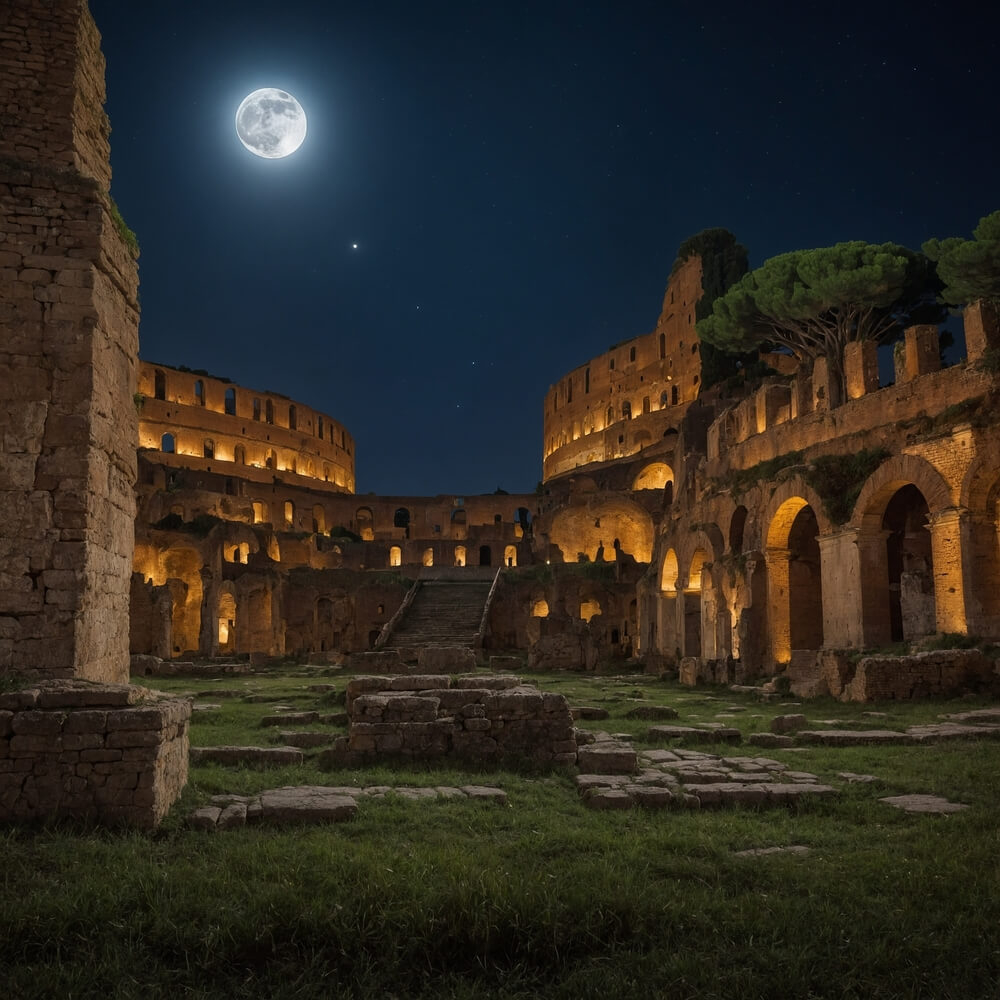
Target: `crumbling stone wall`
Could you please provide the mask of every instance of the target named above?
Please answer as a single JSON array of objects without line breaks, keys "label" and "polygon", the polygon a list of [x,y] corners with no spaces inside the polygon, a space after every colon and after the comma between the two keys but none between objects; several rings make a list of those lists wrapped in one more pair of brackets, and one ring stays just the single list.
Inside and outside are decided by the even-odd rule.
[{"label": "crumbling stone wall", "polygon": [[563,694],[543,693],[510,675],[483,676],[413,675],[390,677],[361,676],[348,683],[346,702],[349,719],[349,736],[338,739],[333,750],[323,756],[325,766],[352,766],[388,757],[423,759],[451,757],[481,761],[517,756],[545,763],[569,764],[577,760],[571,711]]},{"label": "crumbling stone wall", "polygon": [[133,399],[136,373],[138,308],[136,258],[111,214],[108,124],[104,111],[104,65],[96,29],[83,0],[5,3],[0,22],[0,323],[4,332],[0,350],[0,526],[0,670],[36,677],[76,677],[127,681],[129,580],[133,537],[136,421]]},{"label": "crumbling stone wall", "polygon": [[42,681],[39,686],[0,696],[0,821],[29,821],[60,816],[151,829],[158,824],[185,787],[188,770],[190,700],[158,697],[152,692],[138,686],[98,684],[71,680]]}]

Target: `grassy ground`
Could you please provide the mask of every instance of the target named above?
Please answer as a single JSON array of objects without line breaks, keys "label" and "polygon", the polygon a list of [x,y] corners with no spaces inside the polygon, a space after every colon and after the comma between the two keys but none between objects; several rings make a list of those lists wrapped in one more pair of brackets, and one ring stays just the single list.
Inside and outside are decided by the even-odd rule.
[{"label": "grassy ground", "polygon": [[[439,997],[972,998],[1000,996],[1000,870],[1000,742],[959,742],[933,746],[763,752],[839,787],[838,796],[789,809],[602,813],[585,810],[566,771],[405,767],[323,772],[313,764],[265,770],[196,766],[181,802],[155,836],[64,827],[0,830],[0,979],[9,997]],[[543,688],[564,691],[573,704],[605,707],[612,719],[582,725],[633,734],[641,747],[649,724],[623,718],[637,704],[671,704],[685,721],[722,721],[747,733],[766,730],[773,715],[804,710],[810,720],[841,719],[845,727],[898,729],[986,703],[973,701],[855,706],[826,701],[768,706],[726,690],[685,689],[647,677],[548,675],[532,678]],[[185,830],[182,816],[216,792],[248,792],[289,783],[434,785],[473,783],[501,785],[509,794],[507,808],[466,801],[364,800],[355,821],[331,827],[204,834]],[[280,743],[259,721],[278,703],[336,713],[346,678],[274,674],[211,681],[159,680],[152,683],[173,691],[237,690],[274,696],[262,704],[218,696],[219,709],[194,715],[192,745]],[[880,804],[878,797],[905,792],[933,792],[971,806],[950,816],[912,816]],[[738,850],[796,844],[809,847],[809,854],[739,858]],[[878,775],[876,785],[849,785],[835,776],[842,770]],[[333,681],[334,693],[308,693],[307,684]],[[738,747],[723,753],[758,755],[756,748]]]}]

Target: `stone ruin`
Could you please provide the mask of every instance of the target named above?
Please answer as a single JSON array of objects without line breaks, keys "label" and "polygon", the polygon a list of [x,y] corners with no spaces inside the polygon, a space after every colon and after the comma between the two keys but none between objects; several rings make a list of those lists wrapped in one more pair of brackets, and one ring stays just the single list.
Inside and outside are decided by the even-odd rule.
[{"label": "stone ruin", "polygon": [[577,748],[571,711],[564,695],[542,692],[511,675],[411,675],[407,676],[361,676],[348,682],[346,699],[350,731],[320,758],[325,767],[355,766],[385,759],[428,759],[453,758],[480,762],[523,757],[539,763],[575,764]]},{"label": "stone ruin", "polygon": [[0,821],[69,815],[149,827],[160,820],[187,780],[188,703],[155,699],[129,685],[129,590],[133,554],[138,316],[136,254],[110,198],[109,125],[104,110],[104,64],[99,37],[85,0],[20,0],[3,4],[0,19],[0,347],[0,681],[38,682],[37,687],[6,695],[0,705]]}]

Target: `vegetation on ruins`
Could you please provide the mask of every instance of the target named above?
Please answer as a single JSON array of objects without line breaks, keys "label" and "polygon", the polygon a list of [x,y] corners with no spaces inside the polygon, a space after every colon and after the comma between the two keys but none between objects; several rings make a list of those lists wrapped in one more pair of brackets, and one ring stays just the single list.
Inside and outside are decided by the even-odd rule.
[{"label": "vegetation on ruins", "polygon": [[847,397],[842,355],[847,342],[865,340],[886,344],[897,338],[908,322],[939,319],[939,312],[927,307],[937,287],[933,266],[925,256],[893,243],[876,245],[854,240],[819,249],[793,251],[773,257],[749,273],[715,301],[712,314],[696,324],[699,338],[725,351],[746,351],[771,341],[789,350],[808,367],[819,357],[826,357],[831,377],[832,407]]},{"label": "vegetation on ruins", "polygon": [[170,513],[151,526],[157,529],[162,530],[179,531],[189,533],[201,538],[207,537],[216,526],[224,523],[222,519],[216,516],[205,513],[198,514],[190,521],[184,521],[183,517],[176,513]]},{"label": "vegetation on ruins", "polygon": [[[695,315],[697,322],[711,315],[713,303],[748,272],[748,253],[746,247],[739,243],[731,232],[723,228],[710,228],[691,236],[680,245],[671,272],[671,279],[685,261],[693,256],[700,256],[702,266],[702,295],[696,304]],[[757,351],[733,352],[721,349],[707,342],[701,342],[701,385],[704,390],[745,371],[757,361]]]},{"label": "vegetation on ruins", "polygon": [[833,523],[839,525],[846,523],[853,513],[855,504],[866,481],[885,460],[892,456],[886,448],[878,447],[842,455],[835,454],[819,456],[811,461],[804,473],[804,478],[816,491],[822,499],[825,512]]},{"label": "vegetation on ruins", "polygon": [[735,497],[739,497],[760,483],[774,480],[780,472],[791,467],[803,465],[803,452],[798,450],[785,453],[770,459],[761,461],[746,469],[731,469],[726,475],[716,482],[716,487],[723,492],[727,490]]},{"label": "vegetation on ruins", "polygon": [[109,197],[111,219],[116,229],[135,257],[139,256],[140,250],[136,234],[132,231],[123,218],[117,205],[114,200]]},{"label": "vegetation on ruins", "polygon": [[[1000,968],[995,932],[1000,910],[995,874],[1000,813],[993,778],[1000,767],[1000,741],[953,741],[919,746],[819,747],[765,752],[838,787],[837,795],[787,808],[597,811],[586,808],[569,773],[557,770],[418,764],[321,771],[314,760],[269,769],[194,763],[183,797],[156,834],[116,833],[64,824],[0,830],[5,890],[0,896],[0,976],[10,997],[282,998],[375,997],[589,1000],[623,997],[965,998],[994,996]],[[345,679],[284,667],[248,678],[157,678],[155,685],[220,707],[195,713],[191,724],[193,745],[258,744],[267,737],[260,720],[279,702],[329,711],[342,700]],[[578,726],[631,733],[636,746],[649,748],[648,723],[627,717],[635,705],[671,705],[686,718],[709,720],[732,705],[743,710],[724,721],[750,736],[790,709],[738,692],[690,689],[651,676],[548,674],[532,679],[580,704],[606,707],[611,718]],[[302,784],[388,786],[386,797],[367,799],[353,821],[333,826],[240,829],[212,834],[185,828],[184,817],[216,793],[257,794],[263,789]],[[872,728],[871,710],[884,712],[879,728],[899,729],[987,703],[974,697],[960,702],[852,704],[823,700],[809,707],[810,718],[838,717],[846,727]],[[464,800],[409,802],[391,789],[472,784],[499,786],[509,795],[507,807]],[[949,817],[907,815],[877,800],[906,793],[938,794],[970,807]],[[792,845],[809,851],[743,858],[736,852]],[[873,774],[875,782],[850,784],[839,773]],[[762,750],[743,745],[725,753],[752,758]],[[336,684],[332,692],[308,692],[317,679]]]},{"label": "vegetation on ruins", "polygon": [[937,272],[944,285],[941,294],[942,301],[958,307],[984,298],[1000,305],[1000,211],[996,211],[980,219],[974,230],[972,241],[957,237],[929,240],[922,245],[923,252],[937,264]]}]

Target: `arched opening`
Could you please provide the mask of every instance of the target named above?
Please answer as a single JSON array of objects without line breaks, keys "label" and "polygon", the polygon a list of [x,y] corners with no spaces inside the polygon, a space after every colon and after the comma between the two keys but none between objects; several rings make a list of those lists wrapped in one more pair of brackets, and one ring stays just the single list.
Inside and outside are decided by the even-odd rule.
[{"label": "arched opening", "polygon": [[422,565],[426,567],[432,567],[434,564],[434,557],[433,548],[429,547],[423,551],[422,558]]},{"label": "arched opening", "polygon": [[531,612],[532,617],[544,618],[549,616],[549,607],[547,602],[544,598],[534,601]]},{"label": "arched opening", "polygon": [[581,620],[589,623],[593,618],[602,614],[602,609],[599,601],[595,597],[581,601],[579,615]]},{"label": "arched opening", "polygon": [[622,418],[629,421],[632,417],[632,411],[631,404],[628,400],[622,403]]},{"label": "arched opening", "polygon": [[243,465],[247,465],[245,446],[241,444],[234,447],[234,463]]},{"label": "arched opening", "polygon": [[214,459],[215,453],[215,445],[213,439],[205,439],[203,445],[203,457],[210,459]]},{"label": "arched opening", "polygon": [[267,449],[265,456],[265,467],[270,470],[275,470],[277,465],[277,456],[274,449]]},{"label": "arched opening", "polygon": [[666,358],[666,339],[664,333],[660,333],[658,339],[659,353],[659,357],[661,360]]},{"label": "arched opening", "polygon": [[268,652],[274,650],[276,645],[272,629],[272,602],[270,592],[265,589],[258,589],[247,596],[245,604],[244,626],[242,626],[243,640],[247,646],[246,651]]},{"label": "arched opening", "polygon": [[258,501],[252,501],[252,523],[266,523],[270,521],[268,506],[266,502]]},{"label": "arched opening", "polygon": [[324,419],[322,415],[317,415],[317,437],[322,441],[324,434]]},{"label": "arched opening", "polygon": [[407,508],[401,507],[394,512],[393,523],[393,527],[403,529],[405,538],[409,538],[410,513]]},{"label": "arched opening", "polygon": [[254,398],[252,402],[252,419],[259,422],[261,418],[261,402],[259,398]]},{"label": "arched opening", "polygon": [[166,386],[166,382],[165,373],[160,370],[156,370],[154,374],[154,398],[161,400],[165,400]]},{"label": "arched opening", "polygon": [[748,512],[745,506],[741,505],[736,508],[731,518],[729,532],[729,551],[733,554],[741,554],[743,547],[745,526]]},{"label": "arched opening", "polygon": [[224,592],[220,594],[217,613],[217,639],[220,652],[235,651],[236,647],[236,603],[234,595],[230,592]]},{"label": "arched opening", "polygon": [[491,566],[491,549],[489,545],[481,545],[479,549],[479,566]]},{"label": "arched opening", "polygon": [[286,500],[283,507],[284,523],[286,528],[291,528],[294,526],[295,512],[294,504],[291,500]]},{"label": "arched opening", "polygon": [[357,510],[355,516],[355,522],[358,535],[365,541],[370,541],[374,540],[374,528],[373,515],[371,509],[366,507],[362,507]]},{"label": "arched opening", "polygon": [[801,497],[791,497],[780,506],[773,517],[767,536],[767,565],[773,658],[778,663],[789,663],[795,650],[818,650],[823,645],[823,614],[821,558],[818,540],[819,528],[814,509]]},{"label": "arched opening", "polygon": [[632,485],[633,491],[646,490],[663,490],[667,484],[673,481],[674,475],[670,466],[665,463],[660,462],[650,464],[644,467],[637,476]]},{"label": "arched opening", "polygon": [[196,405],[205,406],[206,401],[205,396],[205,391],[204,382],[200,379],[195,381],[194,386],[194,393]]},{"label": "arched opening", "polygon": [[515,545],[506,545],[504,552],[504,565],[510,568],[516,567],[517,563],[517,551]]},{"label": "arched opening", "polygon": [[679,392],[678,387],[675,385],[671,387],[671,405],[677,405],[679,401]]},{"label": "arched opening", "polygon": [[267,399],[265,405],[265,420],[267,424],[274,424],[274,408],[272,399]]},{"label": "arched opening", "polygon": [[684,643],[683,648],[684,656],[702,656],[702,622],[703,570],[706,559],[706,552],[699,547],[693,554],[689,568],[687,586],[684,592]]},{"label": "arched opening", "polygon": [[677,557],[675,551],[671,548],[667,552],[664,558],[661,574],[661,581],[660,588],[662,594],[676,594],[677,588],[677,581],[679,570]]},{"label": "arched opening", "polygon": [[295,405],[289,405],[289,428],[293,430],[297,430],[297,409]]},{"label": "arched opening", "polygon": [[458,539],[465,539],[467,536],[467,513],[464,507],[453,510],[451,516],[451,527],[452,537]]},{"label": "arched opening", "polygon": [[236,392],[234,388],[230,387],[226,389],[224,401],[224,412],[229,415],[236,415]]},{"label": "arched opening", "polygon": [[164,433],[161,438],[160,451],[166,453],[175,453],[175,436],[171,433]]},{"label": "arched opening", "polygon": [[389,567],[397,567],[401,566],[401,548],[398,546],[391,546],[389,553]]},{"label": "arched opening", "polygon": [[454,565],[458,567],[465,567],[467,556],[466,551],[466,547],[462,545],[455,546],[454,561]]},{"label": "arched opening", "polygon": [[934,571],[927,503],[921,491],[912,483],[898,489],[886,506],[882,526],[886,533],[886,560],[888,575],[890,633],[892,641],[907,641],[936,632],[936,610],[934,592]]},{"label": "arched opening", "polygon": [[642,402],[642,411],[643,415],[648,415],[651,411],[650,396],[644,396]]},{"label": "arched opening", "polygon": [[525,507],[518,507],[515,514],[515,523],[521,530],[523,538],[531,535],[531,515],[529,509]]},{"label": "arched opening", "polygon": [[326,531],[325,509],[319,504],[313,506],[312,516],[313,530],[314,533],[322,533]]}]

